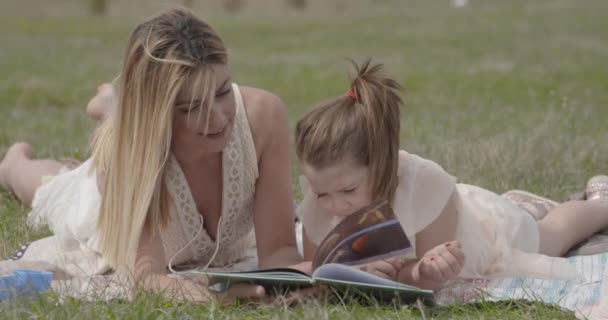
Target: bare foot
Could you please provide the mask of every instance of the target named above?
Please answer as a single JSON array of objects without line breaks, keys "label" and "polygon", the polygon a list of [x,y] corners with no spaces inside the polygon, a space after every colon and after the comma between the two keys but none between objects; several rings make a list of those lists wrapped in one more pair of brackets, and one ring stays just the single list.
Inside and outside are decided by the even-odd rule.
[{"label": "bare foot", "polygon": [[27,143],[22,142],[20,143],[16,143],[11,146],[6,153],[3,160],[0,163],[0,188],[10,190],[10,186],[9,175],[11,167],[18,161],[26,159],[31,159],[34,155],[31,145]]},{"label": "bare foot", "polygon": [[67,169],[72,170],[81,165],[82,163],[82,162],[76,159],[72,158],[63,158],[58,161],[64,164]]},{"label": "bare foot", "polygon": [[101,120],[105,118],[109,111],[113,108],[116,103],[116,99],[115,94],[113,87],[110,83],[105,83],[100,85],[97,89],[97,93],[89,102],[86,108],[86,112],[89,116],[95,120]]}]

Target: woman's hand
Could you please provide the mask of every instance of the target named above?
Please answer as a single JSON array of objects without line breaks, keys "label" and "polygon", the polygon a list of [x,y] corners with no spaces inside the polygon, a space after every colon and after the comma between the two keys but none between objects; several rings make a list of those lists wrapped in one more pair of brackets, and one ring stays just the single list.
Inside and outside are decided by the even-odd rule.
[{"label": "woman's hand", "polygon": [[266,292],[263,287],[258,285],[244,284],[235,284],[230,287],[226,292],[218,293],[214,293],[214,299],[218,302],[224,304],[231,304],[238,300],[238,301],[251,302],[259,302],[267,300]]},{"label": "woman's hand", "polygon": [[305,273],[310,276],[311,274],[312,276],[312,261],[305,261],[292,265],[288,266],[288,268],[295,269]]},{"label": "woman's hand", "polygon": [[254,302],[263,301],[267,298],[264,288],[258,285],[242,284],[234,284],[227,290],[223,292],[217,292],[208,289],[208,279],[206,276],[188,275],[180,275],[177,277],[163,277],[171,279],[171,285],[168,286],[161,283],[160,287],[164,287],[163,293],[166,299],[173,299],[182,302],[202,304],[214,301],[223,304],[229,304],[233,303],[237,300],[249,302]]}]

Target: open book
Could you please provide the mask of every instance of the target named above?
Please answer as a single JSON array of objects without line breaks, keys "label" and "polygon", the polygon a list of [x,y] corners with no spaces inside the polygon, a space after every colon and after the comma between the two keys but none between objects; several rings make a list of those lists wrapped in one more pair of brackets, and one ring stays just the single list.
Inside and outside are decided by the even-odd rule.
[{"label": "open book", "polygon": [[379,201],[357,211],[343,220],[328,234],[318,247],[313,260],[313,274],[310,276],[298,270],[286,268],[266,269],[243,272],[203,272],[210,277],[211,283],[226,287],[233,283],[243,282],[261,285],[269,292],[283,292],[295,289],[310,287],[320,284],[330,286],[336,294],[348,292],[373,298],[377,301],[396,301],[407,303],[420,299],[427,303],[433,303],[433,292],[392,281],[367,273],[351,266],[398,256],[405,256],[411,253],[413,249],[393,211],[386,201]]}]

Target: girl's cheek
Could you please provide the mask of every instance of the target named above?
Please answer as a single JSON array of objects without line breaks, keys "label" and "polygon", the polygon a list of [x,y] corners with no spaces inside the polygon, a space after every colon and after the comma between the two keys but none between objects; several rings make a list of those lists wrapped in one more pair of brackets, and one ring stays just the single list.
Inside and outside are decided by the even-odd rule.
[{"label": "girl's cheek", "polygon": [[317,203],[323,210],[329,212],[327,213],[333,214],[331,211],[328,200],[325,198],[320,198],[322,199],[318,199]]},{"label": "girl's cheek", "polygon": [[370,196],[365,192],[360,192],[354,197],[353,202],[355,202],[358,207],[369,205],[371,202]]}]

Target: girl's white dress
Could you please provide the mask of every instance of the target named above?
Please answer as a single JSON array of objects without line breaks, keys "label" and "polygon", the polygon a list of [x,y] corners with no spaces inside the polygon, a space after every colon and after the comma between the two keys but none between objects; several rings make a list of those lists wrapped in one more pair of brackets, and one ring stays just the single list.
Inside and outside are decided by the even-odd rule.
[{"label": "girl's white dress", "polygon": [[[30,224],[34,226],[48,225],[54,236],[35,241],[23,246],[8,260],[0,261],[0,273],[22,267],[44,269],[57,272],[58,277],[88,276],[107,272],[110,268],[97,249],[97,223],[100,201],[95,171],[90,158],[74,170],[66,171],[48,179],[36,192],[29,218]],[[238,86],[233,84],[236,107],[235,125],[229,143],[223,151],[223,195],[220,227],[219,250],[210,266],[229,267],[237,262],[243,269],[257,268],[257,259],[253,226],[253,203],[258,170],[256,152],[242,97]],[[172,155],[168,161],[167,186],[173,200],[170,224],[160,232],[167,262],[174,256],[173,266],[189,262],[206,265],[216,249],[217,242],[212,240],[203,227],[203,220],[197,209],[186,179],[176,159]]]},{"label": "girl's white dress", "polygon": [[[549,257],[539,254],[539,233],[537,223],[529,213],[500,195],[476,186],[456,183],[456,178],[448,174],[438,164],[401,150],[399,154],[398,183],[393,204],[394,212],[412,245],[416,246],[416,234],[428,226],[439,216],[454,191],[457,196],[458,222],[456,228],[456,239],[462,243],[465,256],[465,264],[460,276],[465,278],[514,276],[573,279],[580,279],[581,275],[575,269],[566,259]],[[339,219],[328,214],[316,205],[316,197],[308,188],[306,179],[301,177],[304,199],[296,212],[302,221],[306,234],[314,244],[319,244],[332,228],[339,223]]]}]

